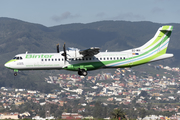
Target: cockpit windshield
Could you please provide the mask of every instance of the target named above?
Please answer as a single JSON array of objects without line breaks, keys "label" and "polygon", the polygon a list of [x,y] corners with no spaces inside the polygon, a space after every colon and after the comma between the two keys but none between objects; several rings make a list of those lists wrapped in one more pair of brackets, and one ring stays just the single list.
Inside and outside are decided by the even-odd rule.
[{"label": "cockpit windshield", "polygon": [[16,56],[12,59],[21,60],[22,60],[22,57],[20,56]]}]

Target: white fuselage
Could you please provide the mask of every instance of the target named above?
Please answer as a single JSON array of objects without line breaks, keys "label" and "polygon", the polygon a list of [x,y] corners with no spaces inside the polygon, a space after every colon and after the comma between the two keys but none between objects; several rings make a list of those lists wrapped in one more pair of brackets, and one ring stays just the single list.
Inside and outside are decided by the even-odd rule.
[{"label": "white fuselage", "polygon": [[[21,57],[23,59],[14,60],[14,62],[12,58],[12,61],[8,63],[6,63],[6,67],[21,70],[27,70],[32,69],[30,70],[43,69],[61,69],[67,66],[72,64],[87,63],[98,62],[102,62],[116,60],[129,59],[127,58],[132,57],[132,52],[128,54],[127,52],[101,52],[98,54],[94,56],[90,57],[83,57],[79,55],[76,57],[74,57],[74,55],[71,51],[69,52],[68,53],[68,57],[67,61],[64,60],[64,56],[61,55],[61,53],[35,53],[19,54],[15,56],[16,58],[19,57],[19,58]],[[103,66],[101,67],[105,67],[107,66]],[[131,62],[130,60],[129,62]]]}]

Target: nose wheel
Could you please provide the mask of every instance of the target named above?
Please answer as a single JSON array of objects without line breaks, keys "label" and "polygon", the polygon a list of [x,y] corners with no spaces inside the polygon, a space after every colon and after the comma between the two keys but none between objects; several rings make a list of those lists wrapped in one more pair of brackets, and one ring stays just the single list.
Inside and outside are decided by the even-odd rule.
[{"label": "nose wheel", "polygon": [[88,74],[86,70],[83,69],[79,69],[78,71],[78,75],[83,76],[87,76],[87,74]]},{"label": "nose wheel", "polygon": [[15,71],[14,76],[17,76],[17,72],[16,73]]}]

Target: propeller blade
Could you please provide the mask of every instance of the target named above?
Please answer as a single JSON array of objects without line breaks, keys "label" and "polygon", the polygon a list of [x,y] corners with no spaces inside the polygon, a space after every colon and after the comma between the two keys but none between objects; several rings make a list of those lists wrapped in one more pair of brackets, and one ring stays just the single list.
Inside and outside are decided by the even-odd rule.
[{"label": "propeller blade", "polygon": [[64,56],[65,61],[67,61],[67,56],[65,44],[64,42],[63,49],[64,53],[60,54],[63,56]]},{"label": "propeller blade", "polygon": [[67,55],[66,51],[65,42],[63,47],[64,53],[65,61],[67,61]]},{"label": "propeller blade", "polygon": [[57,53],[59,53],[59,44],[57,44]]},{"label": "propeller blade", "polygon": [[65,44],[64,42],[63,48],[64,54],[66,51],[66,49]]}]

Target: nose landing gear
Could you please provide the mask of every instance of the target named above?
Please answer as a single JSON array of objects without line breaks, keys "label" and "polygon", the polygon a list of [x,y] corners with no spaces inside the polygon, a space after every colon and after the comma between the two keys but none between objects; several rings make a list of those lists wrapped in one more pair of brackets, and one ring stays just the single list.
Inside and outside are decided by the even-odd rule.
[{"label": "nose landing gear", "polygon": [[17,75],[18,70],[14,70],[14,76],[18,76]]}]

